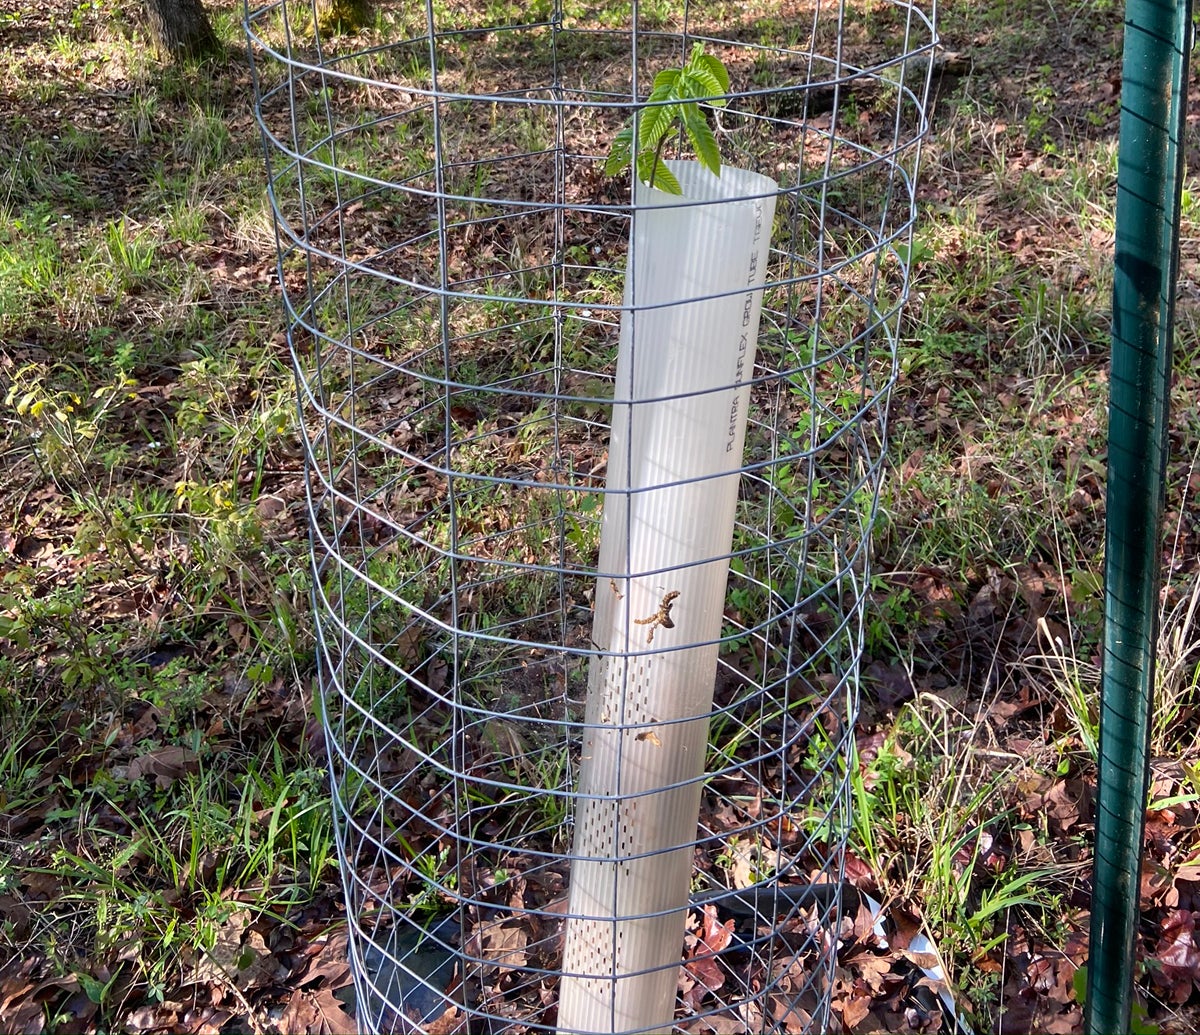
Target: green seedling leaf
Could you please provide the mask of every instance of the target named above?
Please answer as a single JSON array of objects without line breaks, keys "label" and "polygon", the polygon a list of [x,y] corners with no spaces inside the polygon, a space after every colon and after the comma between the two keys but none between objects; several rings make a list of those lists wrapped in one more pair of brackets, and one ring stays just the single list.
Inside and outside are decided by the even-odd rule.
[{"label": "green seedling leaf", "polygon": [[675,87],[682,73],[681,69],[666,69],[659,72],[655,77],[653,88],[649,100],[665,100],[675,95]]},{"label": "green seedling leaf", "polygon": [[[699,99],[713,97],[729,92],[728,75],[719,59],[704,54],[702,45],[696,43],[691,57],[682,72],[677,93],[681,96]],[[726,102],[719,98],[711,103],[715,106],[723,106]]]},{"label": "green seedling leaf", "polygon": [[679,116],[679,107],[673,103],[644,109],[641,115],[639,127],[640,135],[640,154],[656,148]]},{"label": "green seedling leaf", "polygon": [[634,129],[632,123],[623,128],[614,138],[605,165],[605,174],[609,176],[616,176],[629,165],[632,159],[632,153],[634,134]]},{"label": "green seedling leaf", "polygon": [[[730,82],[727,70],[722,62],[715,56],[703,53],[702,46],[693,51],[693,64],[696,64],[698,77],[707,78],[710,85],[710,94],[728,94],[730,90]],[[726,101],[722,98],[709,102],[716,107],[722,107],[726,106]]]},{"label": "green seedling leaf", "polygon": [[716,176],[720,176],[720,152],[716,139],[704,116],[695,104],[688,104],[683,106],[686,133],[700,162]]},{"label": "green seedling leaf", "polygon": [[705,114],[697,102],[702,100],[711,107],[722,107],[726,103],[722,95],[729,93],[729,75],[722,62],[715,57],[704,53],[703,43],[695,43],[688,61],[682,68],[664,69],[657,73],[646,105],[636,117],[636,142],[633,121],[614,136],[604,167],[606,175],[616,175],[632,164],[640,181],[665,192],[678,195],[683,193],[680,185],[663,161],[664,146],[677,128],[682,128],[700,163],[716,175],[720,175],[720,156],[719,145]]},{"label": "green seedling leaf", "polygon": [[659,190],[675,195],[682,195],[682,189],[675,176],[654,151],[643,151],[638,154],[638,175],[640,180]]}]

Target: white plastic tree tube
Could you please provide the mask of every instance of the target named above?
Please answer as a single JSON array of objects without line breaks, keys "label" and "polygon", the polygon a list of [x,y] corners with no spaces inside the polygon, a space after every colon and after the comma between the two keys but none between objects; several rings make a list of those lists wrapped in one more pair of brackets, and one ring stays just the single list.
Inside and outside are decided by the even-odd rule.
[{"label": "white plastic tree tube", "polygon": [[666,1030],[672,1022],[695,840],[749,399],[777,184],[763,175],[725,166],[718,178],[697,162],[668,162],[684,191],[682,198],[637,184],[622,320],[592,635],[598,649],[589,673],[558,1022],[560,1032],[587,1033]]}]

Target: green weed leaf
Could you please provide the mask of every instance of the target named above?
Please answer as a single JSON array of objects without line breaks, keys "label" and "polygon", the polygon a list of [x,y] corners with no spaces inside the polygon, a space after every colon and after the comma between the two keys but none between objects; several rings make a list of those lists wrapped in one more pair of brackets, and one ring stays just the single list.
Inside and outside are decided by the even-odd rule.
[{"label": "green weed leaf", "polygon": [[932,258],[934,254],[933,249],[921,241],[914,239],[910,245],[906,243],[898,243],[894,245],[895,251],[899,259],[906,264],[916,264]]}]

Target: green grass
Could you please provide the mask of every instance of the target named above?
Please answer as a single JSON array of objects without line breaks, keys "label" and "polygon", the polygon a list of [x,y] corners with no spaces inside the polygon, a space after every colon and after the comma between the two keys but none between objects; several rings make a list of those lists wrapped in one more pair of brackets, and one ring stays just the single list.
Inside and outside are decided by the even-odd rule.
[{"label": "green grass", "polygon": [[1028,761],[988,744],[986,724],[960,712],[935,695],[924,694],[900,710],[895,721],[868,761],[860,762],[852,780],[855,848],[896,902],[919,905],[923,921],[947,963],[948,977],[964,999],[959,1005],[984,1022],[999,993],[988,974],[970,966],[1004,943],[1011,913],[1026,910],[1057,920],[1070,868],[1037,861],[1010,854],[1018,821],[1006,800],[1008,787],[1027,772]]},{"label": "green grass", "polygon": [[[248,116],[250,82],[242,64],[160,69],[139,30],[107,2],[54,5],[0,76],[12,101],[0,163],[0,805],[20,821],[0,854],[0,893],[37,904],[37,918],[10,911],[0,923],[0,956],[38,960],[40,980],[74,980],[95,1009],[94,1030],[118,1029],[135,1006],[177,1000],[198,968],[227,965],[220,946],[276,926],[296,935],[312,917],[339,922],[327,780],[309,699],[314,667],[302,463],[257,132]],[[890,425],[893,461],[881,501],[858,766],[848,773],[857,810],[850,837],[883,897],[924,919],[979,1030],[992,1027],[1016,987],[992,965],[1010,967],[1018,938],[1047,951],[1065,946],[1087,850],[1079,834],[1029,814],[1039,781],[1092,780],[1096,730],[1115,102],[1105,91],[1119,15],[1112,3],[945,4],[947,47],[971,52],[972,73],[943,86],[926,166],[914,294]],[[1193,519],[1200,417],[1195,316],[1181,311],[1167,508],[1175,545],[1164,611],[1155,753],[1179,761],[1182,776],[1154,791],[1157,808],[1188,807],[1199,791],[1198,547]],[[496,547],[517,560],[541,548],[559,502],[576,509],[562,556],[586,564],[599,536],[595,495],[537,496]],[[345,167],[416,175],[428,168],[429,128],[414,118],[400,154],[387,134],[356,133],[338,158]],[[511,781],[566,787],[570,761],[502,729],[488,731]],[[502,628],[515,609],[540,614],[555,598],[547,583],[514,580],[480,604],[472,632]],[[451,126],[451,146],[537,151],[553,143],[553,124],[533,114],[478,138]],[[582,245],[572,245],[580,299],[601,305],[620,298],[620,279]],[[569,320],[566,365],[591,370],[611,360],[611,344],[591,325]],[[448,577],[398,553],[362,562],[382,585]],[[546,413],[530,406],[505,447],[523,462],[549,447]],[[505,374],[525,376],[545,365],[552,335],[524,325]],[[1197,280],[1200,188],[1189,175],[1184,202],[1183,275]],[[916,696],[894,705],[879,703],[870,663],[911,677]],[[482,475],[515,461],[482,435],[458,458]],[[219,4],[213,21],[232,54],[242,49],[235,5]],[[498,296],[544,290],[548,271],[493,280]],[[490,168],[452,183],[468,199],[484,196],[502,170]],[[422,308],[384,325],[369,347],[391,360],[388,327],[434,321]],[[487,528],[500,504],[476,493],[459,518]],[[565,824],[564,798],[542,795],[537,822],[550,831]],[[713,757],[731,765],[748,729],[731,721]],[[322,135],[323,97],[301,100],[302,134]],[[483,73],[449,46],[447,74],[468,85]],[[361,292],[351,318],[364,322],[386,310],[388,299]],[[744,577],[729,600],[749,613],[767,597]],[[336,177],[318,169],[309,182],[313,204],[329,203]],[[545,5],[493,4],[493,17],[542,17]],[[521,306],[500,300],[486,316],[497,326],[521,321]],[[344,401],[350,371],[323,370],[325,389]],[[22,30],[37,12],[8,5],[0,25]],[[406,57],[399,73],[428,80],[427,58]],[[47,999],[46,1030],[68,1030],[71,1021]],[[380,606],[401,644],[407,612]],[[369,32],[380,35],[408,16],[389,10]],[[669,4],[642,5],[649,19],[671,23]],[[505,260],[525,265],[528,243],[515,239]],[[479,694],[499,659],[480,655]],[[1179,859],[1196,848],[1187,831],[1174,835]],[[463,391],[463,410],[487,403],[487,393]],[[783,489],[795,472],[773,467],[766,476]],[[446,860],[420,856],[436,877]],[[322,317],[346,319],[336,299]],[[1003,722],[1013,701],[1034,702]],[[364,360],[355,377],[379,373]]]},{"label": "green grass", "polygon": [[[30,102],[18,132],[0,147],[7,160],[0,178],[0,334],[7,347],[0,388],[3,410],[0,512],[6,550],[0,563],[0,717],[4,811],[34,820],[32,835],[5,851],[0,882],[21,899],[35,885],[45,906],[36,924],[6,912],[0,947],[80,983],[99,1029],[121,1026],[133,1005],[172,999],[235,923],[295,927],[300,912],[330,898],[334,873],[327,775],[306,734],[300,695],[311,670],[306,561],[291,371],[277,345],[278,301],[235,269],[273,270],[273,240],[262,228],[261,160],[254,134],[230,132],[230,111],[246,102],[239,71],[163,70],[145,57],[145,42],[100,3],[54,12],[58,33],[29,43],[9,73]],[[75,127],[73,112],[91,110],[88,91],[113,70],[130,75],[129,96]],[[65,70],[50,92],[31,71],[43,62]],[[218,22],[236,47],[238,29],[231,11]],[[71,1021],[47,1006],[48,1030]]]},{"label": "green grass", "polygon": [[[993,24],[985,4],[943,11],[948,46],[986,31],[990,46],[972,51],[973,73],[943,105],[927,171],[932,182],[953,188],[926,209],[916,295],[892,426],[893,469],[885,486],[877,568],[881,573],[868,652],[911,673],[918,698],[880,716],[882,745],[856,773],[856,849],[902,903],[915,903],[939,945],[978,1031],[991,1027],[1018,985],[982,961],[1003,958],[1013,937],[1059,947],[1068,940],[1059,918],[1071,920],[1085,844],[1045,829],[1030,831],[1022,809],[1030,779],[1094,779],[1102,605],[1104,440],[1115,167],[1115,105],[1065,102],[1061,59],[1018,83],[1006,76],[1008,53],[1038,52],[1040,28],[1010,8]],[[1189,359],[1178,364],[1171,422],[1184,446],[1173,460],[1168,482],[1168,521],[1175,520],[1171,579],[1165,599],[1153,754],[1193,764],[1197,733],[1190,715],[1199,669],[1195,652],[1196,542],[1188,514],[1194,504],[1195,376]],[[1097,19],[1110,37],[1112,9],[1073,5],[1054,13],[1076,33]],[[1014,697],[1041,703],[1014,725],[995,707]],[[973,608],[986,622],[964,643],[951,628],[958,613],[971,629]],[[1191,266],[1195,216],[1184,202],[1184,266]],[[1158,796],[1187,805],[1194,790],[1186,776]],[[976,847],[985,833],[1002,868],[984,867]],[[1185,322],[1177,339],[1192,359],[1191,332]],[[1148,982],[1153,1017],[1169,1017]],[[909,599],[905,616],[888,610],[899,593]],[[1007,752],[1006,737],[1023,747]]]}]

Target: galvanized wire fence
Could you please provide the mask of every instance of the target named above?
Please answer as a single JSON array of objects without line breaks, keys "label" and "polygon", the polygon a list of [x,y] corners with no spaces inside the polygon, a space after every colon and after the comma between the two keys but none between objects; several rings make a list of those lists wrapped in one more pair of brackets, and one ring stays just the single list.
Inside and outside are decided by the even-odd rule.
[{"label": "galvanized wire fence", "polygon": [[[354,38],[320,38],[313,7],[281,0],[246,16],[309,476],[319,675],[361,1025],[372,1031],[713,1030],[826,1031],[841,922],[849,772],[869,564],[902,308],[908,292],[916,171],[934,43],[930,18],[914,4],[798,1],[785,19],[758,17],[755,3],[430,3],[380,7],[375,28]],[[664,67],[680,65],[698,40],[730,70],[728,103],[707,110],[725,163],[722,200],[654,199],[603,172],[609,144]],[[728,256],[733,280],[704,280]],[[701,229],[680,229],[695,209]]]}]

